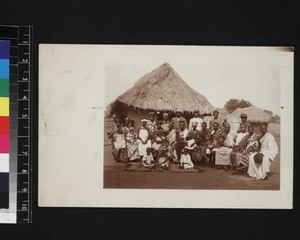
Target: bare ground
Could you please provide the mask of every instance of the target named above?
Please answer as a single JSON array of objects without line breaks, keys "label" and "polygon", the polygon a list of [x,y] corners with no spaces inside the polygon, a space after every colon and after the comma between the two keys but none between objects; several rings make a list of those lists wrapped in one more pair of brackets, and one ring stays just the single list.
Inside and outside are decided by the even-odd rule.
[{"label": "bare ground", "polygon": [[[280,190],[280,164],[279,153],[276,157],[274,162],[271,166],[271,172],[269,178],[266,180],[255,180],[257,179],[241,175],[231,175],[230,172],[226,172],[223,170],[215,170],[209,166],[199,167],[200,171],[199,173],[186,173],[164,172],[140,172],[124,171],[124,164],[114,164],[111,152],[111,146],[107,144],[104,148],[104,188],[123,188],[146,189],[212,189],[249,190]],[[275,138],[279,147],[279,137],[276,136]]]}]

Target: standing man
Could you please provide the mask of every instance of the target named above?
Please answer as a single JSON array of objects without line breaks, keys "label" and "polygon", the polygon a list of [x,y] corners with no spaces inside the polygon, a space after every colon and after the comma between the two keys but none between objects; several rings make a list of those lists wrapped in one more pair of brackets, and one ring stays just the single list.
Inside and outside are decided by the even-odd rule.
[{"label": "standing man", "polygon": [[180,109],[179,109],[175,110],[175,112],[176,116],[172,118],[171,124],[172,123],[174,129],[179,130],[180,126],[179,127],[180,123],[180,122],[184,122],[185,128],[189,127],[188,126],[186,119],[183,116],[182,118],[183,111]]},{"label": "standing man", "polygon": [[184,121],[180,121],[179,125],[179,129],[177,130],[176,131],[176,152],[178,159],[179,160],[180,160],[182,152],[187,143],[186,139],[189,131],[187,129]]},{"label": "standing man", "polygon": [[246,129],[248,128],[250,124],[249,123],[247,120],[248,116],[247,118],[247,114],[243,114],[243,112],[239,117],[241,118],[241,122],[239,126],[239,130],[238,128],[237,133],[243,132],[242,131],[242,125],[245,125]]},{"label": "standing man", "polygon": [[164,112],[166,113],[163,113],[162,127],[165,132],[167,132],[169,129],[169,124],[172,122],[170,122],[168,113]]},{"label": "standing man", "polygon": [[148,130],[149,128],[151,135],[156,127],[156,122],[154,118],[155,118],[155,114],[152,110],[150,113],[149,111],[149,118],[147,122],[147,126]]},{"label": "standing man", "polygon": [[218,117],[219,113],[218,110],[214,110],[213,113],[213,118],[210,122],[210,126],[208,127],[212,130],[213,129],[213,125],[215,122],[218,123],[218,124],[221,129],[222,123],[223,122],[221,118]]},{"label": "standing man", "polygon": [[199,110],[195,110],[194,112],[194,116],[191,120],[190,118],[189,127],[190,132],[193,128],[192,125],[193,123],[197,123],[197,125],[196,129],[199,131],[203,130],[202,129],[202,122],[203,122],[202,118],[200,118],[199,114]]}]

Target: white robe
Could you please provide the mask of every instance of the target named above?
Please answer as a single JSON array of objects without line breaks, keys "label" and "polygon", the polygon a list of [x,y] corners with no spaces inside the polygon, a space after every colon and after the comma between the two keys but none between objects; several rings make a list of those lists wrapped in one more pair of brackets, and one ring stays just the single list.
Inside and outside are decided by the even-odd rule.
[{"label": "white robe", "polygon": [[[151,142],[149,138],[145,145],[139,140],[138,151],[139,149],[140,156],[145,155],[146,155],[146,150],[149,146],[151,149]],[[148,129],[140,129],[139,132],[139,137],[144,141],[148,138],[149,134],[150,133],[146,130]]]},{"label": "white robe", "polygon": [[275,156],[279,153],[278,147],[274,137],[271,133],[266,133],[260,140],[261,145],[260,154],[261,152],[264,156],[263,155],[263,160],[261,164],[255,163],[254,158],[254,157],[257,153],[250,155],[249,160],[249,164],[248,173],[250,177],[256,177],[258,181],[258,179],[264,179],[270,171],[271,162],[274,161]]},{"label": "white robe", "polygon": [[192,163],[191,158],[189,154],[186,155],[184,154],[181,155],[180,163],[185,164],[183,165],[184,169],[186,169],[193,168],[194,166],[193,161]]},{"label": "white robe", "polygon": [[215,159],[215,164],[218,165],[230,165],[230,153],[232,152],[232,148],[228,148],[231,147],[232,147],[234,143],[234,139],[236,135],[236,132],[232,130],[230,130],[230,131],[227,135],[225,140],[224,141],[224,147],[212,149],[216,152]]}]

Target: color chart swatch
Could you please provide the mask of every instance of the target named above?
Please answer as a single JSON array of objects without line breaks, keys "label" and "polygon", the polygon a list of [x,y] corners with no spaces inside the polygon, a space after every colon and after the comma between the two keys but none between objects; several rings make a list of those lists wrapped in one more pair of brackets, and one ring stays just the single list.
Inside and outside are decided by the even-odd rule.
[{"label": "color chart swatch", "polygon": [[0,208],[9,208],[9,68],[10,46],[10,41],[0,41]]}]

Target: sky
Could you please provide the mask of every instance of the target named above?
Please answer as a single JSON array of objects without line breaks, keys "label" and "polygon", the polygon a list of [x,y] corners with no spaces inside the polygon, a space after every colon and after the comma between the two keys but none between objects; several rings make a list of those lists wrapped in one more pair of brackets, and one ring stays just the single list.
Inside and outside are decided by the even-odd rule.
[{"label": "sky", "polygon": [[274,113],[280,115],[280,87],[281,77],[280,70],[282,66],[282,56],[283,52],[278,48],[252,47],[212,47],[187,46],[143,46],[139,45],[123,46],[110,46],[103,52],[102,61],[105,66],[105,105],[107,105],[134,85],[134,83],[144,75],[167,61],[187,84],[206,97],[211,104],[216,108],[220,108],[224,107],[225,102],[232,98],[243,99],[250,101],[253,104],[262,109],[270,110]]}]

